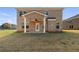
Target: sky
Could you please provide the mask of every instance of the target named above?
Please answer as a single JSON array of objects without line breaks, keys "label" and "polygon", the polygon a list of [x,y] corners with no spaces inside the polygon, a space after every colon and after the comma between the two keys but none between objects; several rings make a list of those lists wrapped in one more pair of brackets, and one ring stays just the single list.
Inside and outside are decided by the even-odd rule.
[{"label": "sky", "polygon": [[[1,6],[0,11],[0,25],[6,22],[14,24],[16,24],[17,17],[16,19],[17,16],[16,15],[16,9],[13,7],[4,7],[2,8]],[[63,19],[67,19],[68,18],[76,15],[79,14],[79,8],[77,7],[65,7],[63,11]]]},{"label": "sky", "polygon": [[5,7],[1,8],[0,6],[0,25],[6,22],[14,24],[16,24],[16,9],[14,8],[9,7],[3,8]]}]

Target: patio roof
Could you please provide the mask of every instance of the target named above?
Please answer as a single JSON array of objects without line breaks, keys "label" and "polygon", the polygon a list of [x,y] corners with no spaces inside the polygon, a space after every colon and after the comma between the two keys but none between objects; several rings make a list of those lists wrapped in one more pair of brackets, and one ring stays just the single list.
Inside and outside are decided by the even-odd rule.
[{"label": "patio roof", "polygon": [[37,13],[44,16],[48,16],[47,15],[36,11],[33,11],[29,12],[25,14],[21,15],[23,16],[28,15],[32,13]]}]

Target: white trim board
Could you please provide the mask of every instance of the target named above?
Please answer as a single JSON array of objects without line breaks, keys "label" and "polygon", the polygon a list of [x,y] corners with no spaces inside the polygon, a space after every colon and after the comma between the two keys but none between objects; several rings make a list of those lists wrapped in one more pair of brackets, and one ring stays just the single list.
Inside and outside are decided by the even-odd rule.
[{"label": "white trim board", "polygon": [[21,16],[23,16],[28,15],[35,12],[36,13],[37,13],[41,15],[46,16],[48,15],[35,11],[31,11],[33,12],[29,12]]}]

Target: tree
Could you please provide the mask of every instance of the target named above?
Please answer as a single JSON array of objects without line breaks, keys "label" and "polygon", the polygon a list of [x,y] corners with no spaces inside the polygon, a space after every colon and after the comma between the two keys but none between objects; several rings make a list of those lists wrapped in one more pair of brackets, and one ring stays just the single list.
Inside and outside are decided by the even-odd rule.
[{"label": "tree", "polygon": [[10,29],[11,28],[11,24],[9,23],[5,23],[0,26],[4,29]]}]

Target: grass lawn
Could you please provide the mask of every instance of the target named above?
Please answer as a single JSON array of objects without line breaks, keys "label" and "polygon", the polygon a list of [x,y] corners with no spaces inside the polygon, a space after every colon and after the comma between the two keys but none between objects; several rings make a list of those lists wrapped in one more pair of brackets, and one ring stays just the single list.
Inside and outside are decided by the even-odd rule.
[{"label": "grass lawn", "polygon": [[4,37],[5,36],[10,35],[10,34],[15,32],[15,30],[0,30],[0,37]]},{"label": "grass lawn", "polygon": [[64,30],[63,32],[59,33],[19,33],[14,30],[0,30],[0,51],[5,51],[3,52],[7,51],[5,52],[11,51],[15,52],[16,50],[17,52],[19,51],[23,52],[21,51],[31,51],[29,52],[34,51],[38,52],[41,51],[58,51],[56,52],[63,51],[79,51],[79,30]]}]

